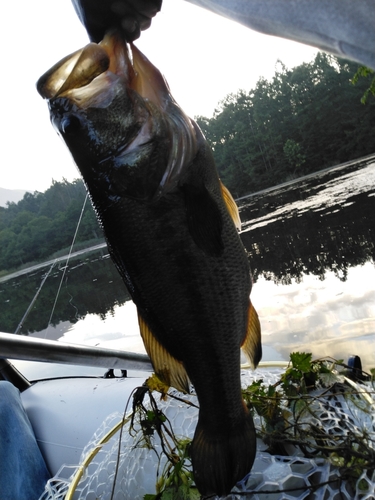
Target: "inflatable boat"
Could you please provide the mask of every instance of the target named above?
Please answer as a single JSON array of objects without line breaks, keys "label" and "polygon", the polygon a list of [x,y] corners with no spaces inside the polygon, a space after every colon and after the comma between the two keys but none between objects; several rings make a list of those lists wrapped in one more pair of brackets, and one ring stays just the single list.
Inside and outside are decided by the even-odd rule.
[{"label": "inflatable boat", "polygon": [[[141,438],[134,430],[136,426],[132,419],[134,407],[132,397],[137,388],[143,387],[152,370],[149,358],[145,355],[104,348],[83,346],[8,334],[0,334],[0,362],[1,378],[9,380],[20,389],[23,403],[32,425],[40,448],[53,477],[47,484],[41,500],[101,499],[106,500],[115,499],[176,498],[160,492],[160,480],[166,465],[162,444],[156,435],[151,446],[140,445]],[[284,453],[276,453],[263,438],[265,426],[260,415],[255,415],[254,421],[259,434],[256,460],[251,471],[233,490],[227,499],[315,499],[336,498],[349,499],[375,499],[375,471],[363,467],[354,479],[342,474],[343,463],[338,446],[324,457],[297,444],[281,447]],[[324,389],[312,396],[313,406],[309,406],[309,425],[317,419],[330,436],[357,436],[361,443],[354,446],[358,450],[363,444],[371,456],[375,455],[375,400],[371,383],[360,381],[358,361],[355,357],[349,363],[358,376],[356,382],[345,376],[340,376],[339,390],[331,391]],[[198,403],[194,394],[190,396],[182,395],[173,390],[165,398],[154,398],[179,440],[192,438],[198,414]],[[276,387],[287,367],[287,362],[263,363],[255,372],[242,366],[243,387],[261,383]],[[195,488],[183,498],[200,498]],[[150,408],[150,402],[145,400],[145,408]]]}]

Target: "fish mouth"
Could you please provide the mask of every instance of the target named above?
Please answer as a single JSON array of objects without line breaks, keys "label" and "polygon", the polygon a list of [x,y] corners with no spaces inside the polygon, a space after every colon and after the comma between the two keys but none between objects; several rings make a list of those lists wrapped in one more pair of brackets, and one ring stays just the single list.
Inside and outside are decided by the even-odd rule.
[{"label": "fish mouth", "polygon": [[[79,89],[86,90],[87,98],[91,97],[93,90],[90,86],[99,76],[107,74],[112,76],[116,75],[124,79],[128,88],[134,90],[144,99],[151,101],[161,109],[165,108],[168,100],[173,99],[170,94],[168,85],[159,71],[133,44],[129,46],[117,32],[109,32],[99,44],[90,43],[83,48],[67,56],[58,62],[37,81],[37,90],[42,97],[49,100],[70,95]],[[79,100],[84,102],[84,91]],[[101,82],[103,88],[105,83]]]},{"label": "fish mouth", "polygon": [[[158,198],[176,187],[184,171],[194,158],[198,150],[200,140],[204,139],[198,126],[182,110],[174,100],[167,83],[161,73],[142,53],[134,44],[128,44],[117,31],[107,33],[100,44],[90,43],[83,48],[65,57],[38,79],[37,90],[41,96],[51,102],[59,98],[66,98],[83,110],[92,107],[106,107],[111,103],[117,84],[137,93],[143,100],[153,122],[162,121],[168,125],[166,135],[170,143],[170,153],[166,168],[155,197]],[[149,131],[153,128],[147,122],[132,147],[150,140]]]}]

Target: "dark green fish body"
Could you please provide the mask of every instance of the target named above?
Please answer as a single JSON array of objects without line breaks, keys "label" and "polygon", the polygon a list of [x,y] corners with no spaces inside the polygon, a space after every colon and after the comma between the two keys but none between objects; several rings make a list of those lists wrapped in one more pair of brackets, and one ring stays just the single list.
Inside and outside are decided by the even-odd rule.
[{"label": "dark green fish body", "polygon": [[133,46],[133,68],[129,62],[126,46],[113,35],[103,42],[104,55],[100,46],[89,45],[96,57],[84,50],[76,58],[76,67],[86,69],[75,76],[69,67],[71,83],[57,74],[62,66],[57,65],[39,80],[38,89],[49,101],[52,122],[68,146],[82,174],[106,236],[110,253],[137,307],[141,333],[156,373],[167,383],[187,393],[190,380],[194,386],[200,403],[199,419],[191,450],[195,481],[202,494],[225,494],[252,468],[257,442],[252,419],[242,400],[240,377],[240,350],[242,346],[255,366],[261,357],[259,322],[249,299],[251,281],[248,260],[234,223],[234,202],[219,180],[210,149],[196,124],[187,118],[173,100],[159,72]]}]

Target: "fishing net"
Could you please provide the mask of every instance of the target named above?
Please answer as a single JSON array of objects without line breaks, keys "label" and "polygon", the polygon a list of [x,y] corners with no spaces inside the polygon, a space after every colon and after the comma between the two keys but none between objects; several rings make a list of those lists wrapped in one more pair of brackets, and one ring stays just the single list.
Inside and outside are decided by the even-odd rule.
[{"label": "fishing net", "polygon": [[[375,498],[375,399],[370,384],[358,384],[342,377],[336,377],[335,382],[327,387],[316,387],[299,407],[279,404],[279,411],[283,414],[284,424],[279,434],[269,430],[270,420],[255,412],[254,421],[258,434],[257,453],[252,470],[225,498],[229,500],[248,498],[253,500],[288,499],[370,500]],[[171,440],[169,433],[148,432],[145,423],[150,415],[163,415],[161,422],[170,425],[171,431],[179,443],[193,436],[198,414],[197,401],[195,395],[183,396],[175,390],[170,390],[166,398],[143,401],[145,419],[113,414],[107,417],[83,451],[79,465],[75,467],[63,467],[56,476],[47,483],[45,491],[40,500],[100,499],[105,500],[142,500],[146,494],[155,495],[157,489],[166,484],[168,461],[165,454],[166,444],[163,440]],[[283,371],[279,369],[263,369],[254,373],[244,370],[242,376],[244,387],[262,383],[277,386]],[[168,487],[161,499],[183,498],[200,499],[198,492],[193,488],[179,496],[168,494]],[[188,458],[183,465],[186,471],[191,465]],[[283,454],[274,453],[276,444],[282,450]],[[189,471],[184,478],[188,481]]]}]

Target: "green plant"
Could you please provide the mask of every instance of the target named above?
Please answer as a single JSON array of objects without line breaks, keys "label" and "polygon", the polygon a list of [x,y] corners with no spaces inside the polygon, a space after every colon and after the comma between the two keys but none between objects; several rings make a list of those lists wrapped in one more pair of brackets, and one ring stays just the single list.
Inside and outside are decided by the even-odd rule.
[{"label": "green plant", "polygon": [[[299,448],[306,457],[323,457],[340,469],[341,478],[349,480],[353,484],[359,477],[364,469],[371,470],[375,469],[375,443],[373,435],[364,428],[357,428],[349,416],[354,407],[363,412],[371,412],[374,408],[374,401],[369,398],[368,387],[356,385],[345,377],[346,366],[343,362],[327,358],[312,360],[312,354],[295,352],[290,355],[290,364],[277,382],[270,386],[263,385],[263,380],[256,381],[242,391],[244,398],[252,413],[260,417],[261,425],[257,430],[259,435],[268,446],[268,452],[288,455],[291,446]],[[332,424],[330,420],[340,422],[339,427]],[[339,420],[346,413],[349,418]]]},{"label": "green plant", "polygon": [[[354,489],[366,491],[367,483],[358,481],[364,470],[373,471],[375,467],[375,445],[374,432],[363,426],[357,426],[354,417],[356,411],[369,414],[374,411],[373,385],[356,384],[347,378],[347,367],[342,361],[330,358],[312,359],[311,353],[290,353],[290,364],[275,383],[266,385],[262,379],[254,381],[243,390],[243,398],[256,420],[257,434],[268,447],[268,453],[287,456],[297,448],[307,458],[324,458],[338,471],[334,481],[346,481]],[[191,402],[168,393],[168,388],[154,375],[134,394],[133,411],[130,432],[137,434],[136,446],[146,446],[157,454],[159,462],[155,494],[146,494],[143,500],[198,500],[200,496],[194,484],[189,451],[190,439],[175,436],[171,423],[156,402],[153,392],[161,393],[161,399],[172,397],[191,406]],[[161,453],[155,445],[155,435],[160,439]],[[148,406],[143,403],[146,394],[150,400]],[[375,370],[370,370],[374,376]]]},{"label": "green plant", "polygon": [[[194,484],[193,474],[191,470],[190,447],[191,440],[187,438],[178,438],[174,433],[170,422],[164,413],[160,410],[151,391],[158,391],[161,395],[162,399],[166,397],[167,388],[154,374],[145,382],[144,386],[138,389],[134,395],[133,402],[133,414],[129,431],[140,436],[135,446],[144,446],[154,451],[158,457],[159,465],[156,484],[156,494],[146,494],[143,500],[198,500],[200,496],[198,491]],[[159,437],[162,453],[158,451],[155,445],[155,434]],[[148,396],[150,408],[146,408],[143,402],[146,395]],[[163,457],[167,459],[161,471],[159,470]],[[168,397],[173,397],[169,393]],[[186,400],[185,403],[191,404]]]}]

